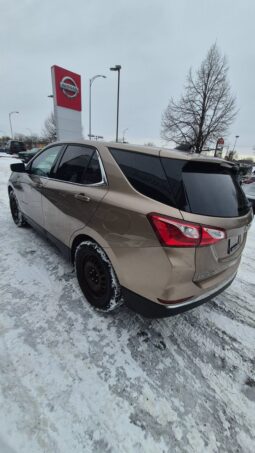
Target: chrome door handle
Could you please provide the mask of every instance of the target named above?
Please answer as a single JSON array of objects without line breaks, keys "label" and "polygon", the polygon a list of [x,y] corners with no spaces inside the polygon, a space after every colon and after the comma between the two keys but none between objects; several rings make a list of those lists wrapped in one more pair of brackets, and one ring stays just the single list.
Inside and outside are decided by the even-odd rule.
[{"label": "chrome door handle", "polygon": [[43,186],[43,184],[41,183],[36,183],[35,186],[37,188],[42,188]]},{"label": "chrome door handle", "polygon": [[74,195],[75,198],[82,201],[88,202],[90,201],[90,197],[89,197],[82,193],[78,193]]}]

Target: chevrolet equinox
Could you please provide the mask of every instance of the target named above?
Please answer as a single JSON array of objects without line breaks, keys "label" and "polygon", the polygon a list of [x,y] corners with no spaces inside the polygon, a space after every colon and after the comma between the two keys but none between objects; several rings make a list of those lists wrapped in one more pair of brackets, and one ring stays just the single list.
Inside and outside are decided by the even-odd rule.
[{"label": "chevrolet equinox", "polygon": [[8,186],[11,214],[16,225],[20,227],[28,223],[43,233],[68,255],[74,264],[80,288],[88,302],[99,310],[110,311],[125,300],[135,310],[148,316],[169,316],[197,306],[224,290],[235,278],[246,241],[247,231],[253,217],[252,209],[239,184],[235,166],[223,160],[174,150],[134,146],[114,143],[84,141],[80,142],[57,142],[46,147],[27,164],[17,163],[11,165],[12,172]]}]

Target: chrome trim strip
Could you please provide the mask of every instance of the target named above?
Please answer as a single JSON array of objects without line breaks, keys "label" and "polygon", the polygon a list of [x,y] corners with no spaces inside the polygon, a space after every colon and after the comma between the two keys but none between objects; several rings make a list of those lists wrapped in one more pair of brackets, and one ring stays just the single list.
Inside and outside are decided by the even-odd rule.
[{"label": "chrome trim strip", "polygon": [[232,280],[235,278],[236,274],[235,272],[234,274],[222,283],[221,284],[206,292],[197,297],[191,299],[187,301],[169,305],[160,303],[161,302],[157,302],[157,304],[166,308],[167,309],[174,309],[198,302],[212,295],[218,291],[226,285]]}]

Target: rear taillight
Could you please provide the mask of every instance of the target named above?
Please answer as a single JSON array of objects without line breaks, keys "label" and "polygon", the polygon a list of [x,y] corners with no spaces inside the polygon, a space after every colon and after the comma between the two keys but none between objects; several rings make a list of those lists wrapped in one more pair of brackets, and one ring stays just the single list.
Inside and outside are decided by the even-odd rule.
[{"label": "rear taillight", "polygon": [[226,234],[225,230],[212,228],[205,226],[201,226],[202,232],[200,246],[210,245],[216,243],[221,240],[226,238]]},{"label": "rear taillight", "polygon": [[191,247],[211,245],[216,243],[226,237],[226,232],[222,229],[205,226],[168,217],[153,213],[148,215],[148,218],[161,243],[165,246],[172,247]]}]

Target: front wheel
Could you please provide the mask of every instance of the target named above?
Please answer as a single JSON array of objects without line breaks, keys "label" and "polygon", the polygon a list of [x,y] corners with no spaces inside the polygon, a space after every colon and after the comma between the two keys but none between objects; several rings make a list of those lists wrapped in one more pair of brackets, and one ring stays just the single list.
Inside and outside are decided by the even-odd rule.
[{"label": "front wheel", "polygon": [[27,223],[21,211],[20,210],[17,198],[13,190],[11,190],[9,194],[10,208],[12,216],[13,219],[15,224],[19,227],[22,227],[27,225]]},{"label": "front wheel", "polygon": [[75,265],[77,278],[81,289],[88,302],[94,307],[103,311],[112,311],[120,305],[122,304],[121,289],[117,277],[109,259],[103,250],[95,243],[89,240],[83,242],[77,247],[75,255]]}]

